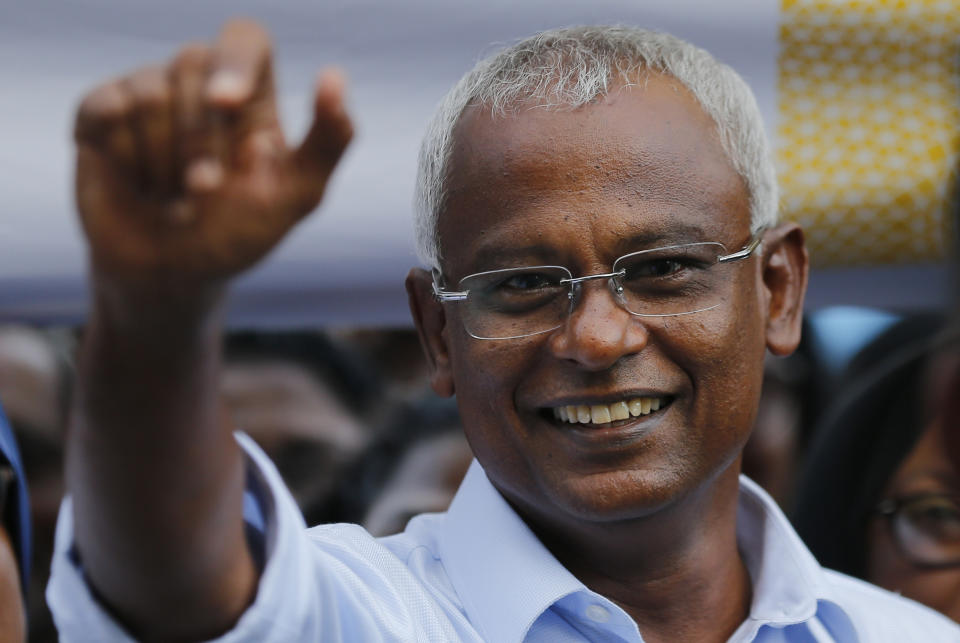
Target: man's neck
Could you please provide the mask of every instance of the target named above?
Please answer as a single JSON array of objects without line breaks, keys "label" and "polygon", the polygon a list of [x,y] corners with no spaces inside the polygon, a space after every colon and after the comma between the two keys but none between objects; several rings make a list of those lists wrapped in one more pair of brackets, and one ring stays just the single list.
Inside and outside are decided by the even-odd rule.
[{"label": "man's neck", "polygon": [[751,598],[751,581],[737,548],[736,525],[739,467],[734,465],[708,484],[670,506],[644,518],[621,521],[585,523],[581,521],[560,525],[545,525],[521,513],[544,544],[564,566],[589,588],[615,602],[635,620],[647,642],[726,641],[748,615]]}]

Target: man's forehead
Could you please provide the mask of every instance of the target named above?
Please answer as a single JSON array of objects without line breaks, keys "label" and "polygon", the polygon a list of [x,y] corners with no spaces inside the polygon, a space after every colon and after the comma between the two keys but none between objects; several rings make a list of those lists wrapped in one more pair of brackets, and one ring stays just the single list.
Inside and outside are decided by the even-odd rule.
[{"label": "man's forehead", "polygon": [[[715,124],[688,90],[671,78],[653,74],[642,84],[619,87],[590,103],[574,108],[548,108],[525,104],[504,115],[496,115],[483,106],[468,106],[455,129],[447,185],[447,195],[488,185],[492,176],[513,180],[516,188],[523,188],[535,198],[543,187],[555,188],[551,172],[562,175],[571,190],[588,181],[593,189],[605,186],[616,188],[618,182],[626,182],[640,196],[659,196],[662,200],[684,200],[701,192],[705,174],[714,179],[718,173],[742,186],[719,140]],[[602,174],[606,181],[596,182],[596,173]],[[538,178],[550,182],[549,186],[540,185]]]},{"label": "man's forehead", "polygon": [[[582,104],[570,105],[537,98],[517,100],[503,108],[496,109],[486,104],[473,102],[465,107],[453,130],[454,142],[476,144],[491,140],[491,135],[501,131],[511,123],[520,123],[524,129],[548,130],[552,127],[559,129],[572,117],[580,118],[582,127],[592,125],[626,134],[630,131],[629,123],[633,123],[635,130],[642,130],[647,121],[658,122],[664,117],[682,117],[686,126],[696,126],[698,137],[720,143],[715,123],[688,88],[671,76],[659,73],[645,73],[630,82],[615,82],[607,91]],[[557,142],[548,139],[543,143]],[[509,129],[515,135],[517,129]],[[570,131],[563,131],[569,137]]]},{"label": "man's forehead", "polygon": [[530,107],[499,117],[477,105],[469,108],[456,129],[448,179],[447,201],[440,222],[441,243],[446,257],[465,233],[476,239],[469,252],[500,244],[499,238],[524,237],[532,226],[545,230],[554,216],[574,216],[586,227],[595,215],[616,212],[620,217],[605,217],[603,225],[621,226],[623,236],[648,234],[676,240],[680,228],[698,227],[716,233],[718,214],[749,222],[749,200],[743,180],[733,168],[719,140],[714,123],[687,89],[674,80],[655,74],[643,85],[620,88],[590,104],[572,109],[540,109]]}]

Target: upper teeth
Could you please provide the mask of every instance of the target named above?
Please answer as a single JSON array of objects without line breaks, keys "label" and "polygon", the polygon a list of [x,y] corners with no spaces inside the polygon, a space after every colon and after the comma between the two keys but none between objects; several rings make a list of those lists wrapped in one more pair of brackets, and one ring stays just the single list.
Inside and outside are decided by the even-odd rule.
[{"label": "upper teeth", "polygon": [[608,404],[589,405],[571,405],[552,408],[556,419],[572,423],[593,424],[602,424],[648,414],[661,408],[664,402],[662,398],[640,397]]}]

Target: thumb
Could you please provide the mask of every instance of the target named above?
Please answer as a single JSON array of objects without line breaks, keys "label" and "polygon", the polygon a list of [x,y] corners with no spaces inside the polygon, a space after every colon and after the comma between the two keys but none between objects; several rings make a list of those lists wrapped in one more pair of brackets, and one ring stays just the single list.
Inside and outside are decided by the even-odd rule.
[{"label": "thumb", "polygon": [[326,69],[319,75],[314,100],[314,119],[309,131],[299,148],[295,150],[293,158],[302,182],[317,188],[325,184],[351,139],[353,135],[353,125],[346,111],[344,101],[346,80],[341,71],[334,69]]}]

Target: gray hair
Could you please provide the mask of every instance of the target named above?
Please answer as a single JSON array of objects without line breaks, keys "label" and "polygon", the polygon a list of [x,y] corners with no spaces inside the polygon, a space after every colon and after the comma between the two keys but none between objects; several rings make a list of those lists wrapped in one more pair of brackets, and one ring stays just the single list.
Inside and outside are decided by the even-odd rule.
[{"label": "gray hair", "polygon": [[479,62],[444,96],[426,132],[420,151],[415,201],[417,252],[421,262],[438,269],[441,255],[437,229],[439,215],[445,205],[445,188],[455,128],[465,108],[470,105],[489,107],[494,117],[503,116],[522,102],[537,101],[537,108],[579,107],[621,85],[635,83],[639,75],[648,70],[670,75],[688,89],[715,123],[722,147],[746,185],[750,200],[752,233],[776,222],[778,197],[776,177],[759,109],[750,88],[732,68],[714,59],[708,52],[669,34],[623,26],[598,26],[558,29],[534,35]]}]

